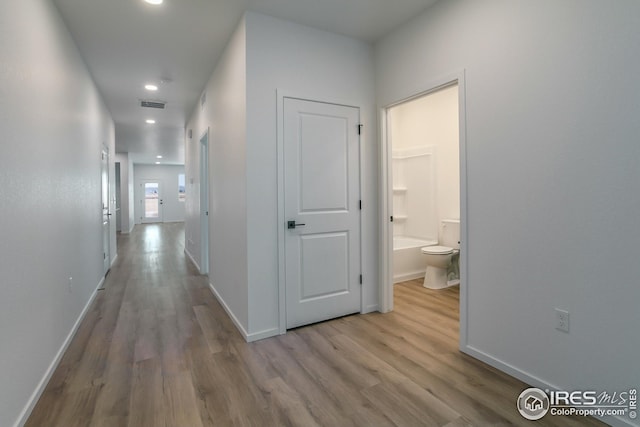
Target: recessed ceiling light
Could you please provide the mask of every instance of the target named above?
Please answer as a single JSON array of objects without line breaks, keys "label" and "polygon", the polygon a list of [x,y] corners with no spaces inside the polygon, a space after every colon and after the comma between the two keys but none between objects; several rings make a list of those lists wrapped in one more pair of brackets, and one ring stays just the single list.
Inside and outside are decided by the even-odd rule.
[{"label": "recessed ceiling light", "polygon": [[147,119],[146,122],[148,124],[155,124],[156,122],[155,120],[151,119]]},{"label": "recessed ceiling light", "polygon": [[156,166],[157,165],[161,164],[161,162],[155,162]]},{"label": "recessed ceiling light", "polygon": [[156,91],[158,90],[158,86],[151,84],[146,84],[145,87],[146,90],[151,91]]},{"label": "recessed ceiling light", "polygon": [[157,157],[158,159],[162,159],[164,157],[162,155],[158,155]]},{"label": "recessed ceiling light", "polygon": [[159,5],[163,3],[163,0],[145,0],[146,3],[154,5]]}]

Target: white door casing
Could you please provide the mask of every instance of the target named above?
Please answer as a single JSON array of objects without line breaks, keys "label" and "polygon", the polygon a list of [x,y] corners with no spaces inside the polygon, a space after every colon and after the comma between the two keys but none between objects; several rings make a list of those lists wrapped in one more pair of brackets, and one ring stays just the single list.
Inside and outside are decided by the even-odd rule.
[{"label": "white door casing", "polygon": [[285,216],[284,239],[286,310],[286,327],[291,328],[358,312],[361,306],[360,217],[359,108],[292,98],[283,98],[283,129],[284,209]]},{"label": "white door casing", "polygon": [[209,129],[200,138],[200,224],[201,232],[200,240],[201,244],[200,253],[200,274],[209,274],[209,162],[208,158],[209,148]]},{"label": "white door casing", "polygon": [[110,254],[110,218],[112,214],[110,211],[109,202],[109,152],[107,147],[103,146],[101,154],[101,194],[102,216],[103,255],[103,273],[105,274],[109,271],[111,259]]},{"label": "white door casing", "polygon": [[411,96],[399,99],[385,106],[380,109],[380,122],[381,142],[380,146],[381,168],[381,183],[379,195],[380,205],[380,236],[379,272],[382,279],[379,296],[380,302],[380,311],[384,313],[393,310],[393,270],[392,266],[393,252],[393,225],[390,219],[392,212],[392,186],[390,165],[392,157],[392,149],[389,134],[388,123],[388,110],[394,106],[426,95],[453,84],[458,84],[459,151],[460,183],[460,259],[459,344],[462,351],[467,352],[467,334],[468,328],[467,319],[468,315],[467,296],[469,281],[467,269],[468,261],[467,216],[468,218],[467,197],[466,124],[466,94],[465,71],[460,70],[451,74],[442,76],[426,84],[424,90],[417,92]]}]

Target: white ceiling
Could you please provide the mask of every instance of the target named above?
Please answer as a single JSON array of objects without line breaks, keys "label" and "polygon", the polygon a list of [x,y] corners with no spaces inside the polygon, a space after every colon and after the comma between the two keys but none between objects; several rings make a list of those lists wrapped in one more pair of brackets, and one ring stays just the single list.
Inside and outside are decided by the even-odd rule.
[{"label": "white ceiling", "polygon": [[[158,154],[163,156],[162,163],[184,164],[183,136],[186,121],[196,103],[228,39],[245,11],[250,10],[367,41],[374,42],[438,0],[165,0],[162,6],[152,6],[140,0],[53,0],[70,30],[113,117],[116,128],[116,152],[129,152],[136,163],[154,163]],[[155,99],[168,102],[165,110],[140,108],[140,99]],[[160,89],[154,93],[144,90],[145,83],[155,83]],[[147,118],[156,119],[156,125],[145,124]]]}]

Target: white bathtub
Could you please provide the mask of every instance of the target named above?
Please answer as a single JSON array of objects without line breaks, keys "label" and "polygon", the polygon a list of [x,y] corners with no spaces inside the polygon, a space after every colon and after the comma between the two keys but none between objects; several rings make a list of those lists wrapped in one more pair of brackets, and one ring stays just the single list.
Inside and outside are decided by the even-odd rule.
[{"label": "white bathtub", "polygon": [[426,268],[425,260],[420,250],[423,246],[430,246],[437,245],[437,241],[433,240],[416,239],[416,238],[401,236],[393,236],[393,281],[396,283],[424,277]]}]

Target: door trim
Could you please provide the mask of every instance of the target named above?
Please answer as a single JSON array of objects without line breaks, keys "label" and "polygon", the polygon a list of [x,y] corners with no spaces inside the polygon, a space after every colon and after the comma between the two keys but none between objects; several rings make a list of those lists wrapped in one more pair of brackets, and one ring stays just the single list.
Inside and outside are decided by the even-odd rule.
[{"label": "door trim", "polygon": [[[209,164],[209,153],[210,147],[209,134],[209,127],[202,133],[199,139],[200,159],[200,200],[199,205],[200,209],[200,274],[209,274],[209,253],[210,249],[209,240],[210,224],[208,215],[210,206],[209,179],[210,175]],[[202,206],[205,201],[207,206]]]},{"label": "door trim", "polygon": [[392,225],[388,219],[392,215],[390,211],[391,183],[390,175],[391,147],[387,126],[388,110],[392,107],[437,91],[446,87],[458,83],[459,124],[460,189],[460,291],[459,346],[461,350],[467,346],[468,315],[468,302],[467,298],[469,284],[468,269],[468,238],[467,225],[468,221],[467,192],[467,154],[466,131],[466,96],[465,69],[434,79],[415,92],[386,105],[380,108],[379,112],[380,146],[380,170],[379,205],[380,220],[379,235],[379,272],[380,278],[379,291],[380,311],[384,313],[393,310],[393,283],[391,263],[393,254]]},{"label": "door trim", "polygon": [[[286,305],[285,234],[285,202],[284,163],[284,99],[288,98],[336,105],[360,109],[360,121],[362,121],[362,107],[343,100],[327,100],[319,94],[314,96],[303,96],[299,93],[276,89],[277,113],[277,194],[277,210],[278,276],[278,294],[279,334],[286,334]],[[360,139],[358,146],[359,176],[359,192],[362,197],[362,181],[363,177],[362,158],[362,144]],[[360,211],[360,234],[359,238],[360,254],[360,268],[362,272],[362,211]],[[363,289],[361,285],[360,298],[360,313],[364,312]]]},{"label": "door trim", "polygon": [[[101,151],[101,192],[102,218],[103,252],[103,273],[105,278],[111,267],[111,214],[112,216],[110,199],[111,195],[110,182],[111,177],[110,170],[110,156],[109,147],[103,143]],[[106,183],[103,175],[105,171],[102,167],[106,166]],[[104,232],[105,222],[106,220],[107,233],[106,237]],[[106,206],[105,203],[105,190],[106,192]]]}]

